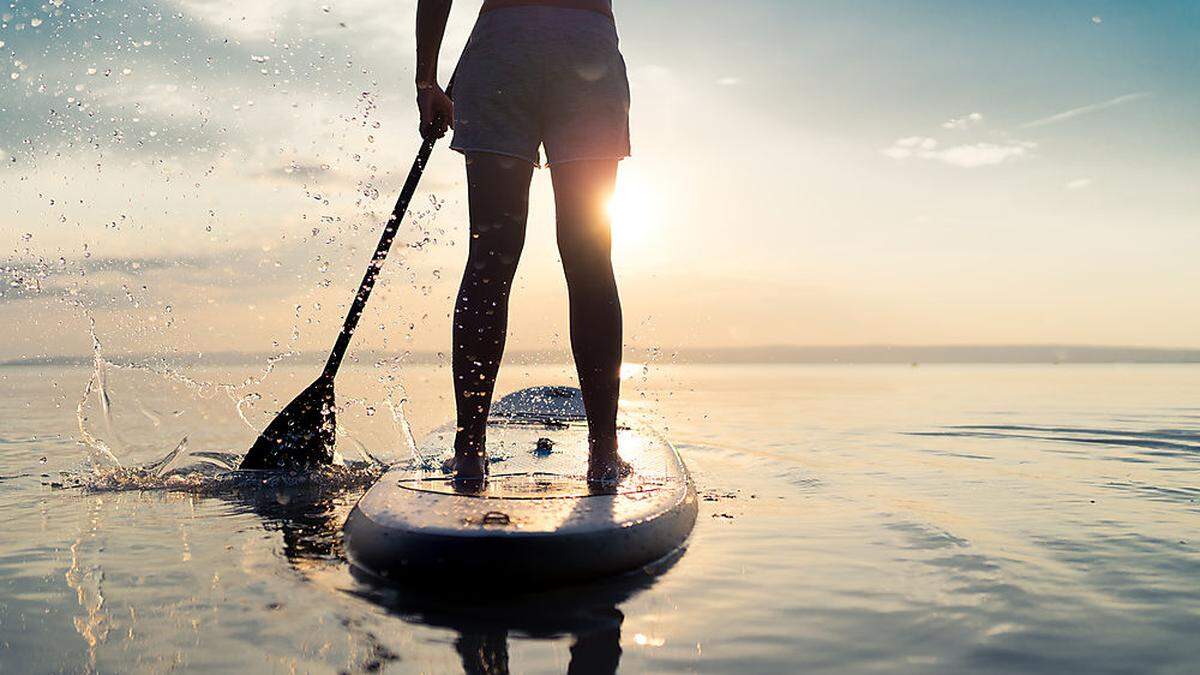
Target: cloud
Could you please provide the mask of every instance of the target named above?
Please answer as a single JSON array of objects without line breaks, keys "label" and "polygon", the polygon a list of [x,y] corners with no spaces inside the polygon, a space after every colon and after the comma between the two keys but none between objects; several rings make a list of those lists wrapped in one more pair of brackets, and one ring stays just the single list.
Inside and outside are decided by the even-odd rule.
[{"label": "cloud", "polygon": [[928,137],[912,136],[899,139],[891,146],[881,151],[886,156],[896,159],[904,159],[915,156],[923,156],[937,147],[939,141]]},{"label": "cloud", "polygon": [[978,112],[973,112],[966,115],[948,120],[941,125],[942,128],[950,130],[965,130],[982,123],[983,115]]},{"label": "cloud", "polygon": [[742,80],[737,77],[728,76],[717,79],[717,84],[724,86],[734,86],[740,84]]},{"label": "cloud", "polygon": [[196,256],[164,257],[129,257],[93,256],[85,258],[64,258],[0,259],[0,302],[57,296],[64,293],[74,296],[90,297],[94,300],[120,298],[124,282],[135,288],[134,279],[166,271],[178,275],[184,271],[210,265],[211,261]]},{"label": "cloud", "polygon": [[1091,178],[1080,178],[1069,181],[1065,186],[1068,190],[1076,190],[1089,187],[1093,181]]},{"label": "cloud", "polygon": [[968,168],[999,164],[1026,156],[1036,147],[1036,143],[1027,141],[1006,141],[1002,143],[995,143],[983,142],[952,147],[936,152],[934,158],[951,165]]},{"label": "cloud", "polygon": [[997,143],[983,142],[956,145],[942,148],[937,140],[929,137],[914,136],[899,139],[880,153],[897,160],[918,159],[942,162],[949,165],[965,168],[972,168],[1000,164],[1027,156],[1037,147],[1036,143],[1028,141],[1010,140]]},{"label": "cloud", "polygon": [[1068,110],[1023,124],[1020,128],[1032,128],[1057,123],[1077,117],[1145,98],[1151,95],[1147,92],[1137,92],[1120,96],[1104,101]]}]

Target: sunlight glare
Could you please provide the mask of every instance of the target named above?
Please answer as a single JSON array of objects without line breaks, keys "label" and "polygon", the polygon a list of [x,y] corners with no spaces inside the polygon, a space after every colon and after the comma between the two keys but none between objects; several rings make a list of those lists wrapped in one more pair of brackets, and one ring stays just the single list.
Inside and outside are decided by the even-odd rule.
[{"label": "sunlight glare", "polygon": [[617,180],[615,191],[608,204],[607,209],[612,222],[614,238],[618,245],[644,241],[646,232],[656,224],[658,219],[656,195],[649,182],[637,171],[631,167],[622,167]]},{"label": "sunlight glare", "polygon": [[636,376],[644,376],[648,371],[648,366],[640,363],[622,363],[619,376],[621,380],[626,380]]}]

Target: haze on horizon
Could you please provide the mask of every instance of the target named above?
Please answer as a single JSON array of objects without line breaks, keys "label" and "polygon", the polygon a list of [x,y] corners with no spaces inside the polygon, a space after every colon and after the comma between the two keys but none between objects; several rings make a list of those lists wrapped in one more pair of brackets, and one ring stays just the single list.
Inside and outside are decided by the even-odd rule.
[{"label": "haze on horizon", "polygon": [[[617,2],[615,9],[631,78],[634,157],[624,163],[615,208],[616,261],[631,348],[855,344],[1071,344],[1200,347],[1200,189],[1199,5],[1186,2],[892,2],[828,3],[752,0],[740,3]],[[0,16],[0,131],[1,241],[0,359],[87,353],[95,335],[111,352],[320,351],[329,345],[419,142],[412,93],[414,0],[355,2],[188,0],[87,3],[56,1],[13,5]],[[357,337],[360,350],[448,350],[450,310],[467,240],[462,159],[441,144]],[[529,235],[513,302],[511,350],[564,349],[567,301],[554,246],[549,176],[536,174]],[[458,0],[442,55],[448,77],[479,6]]]}]

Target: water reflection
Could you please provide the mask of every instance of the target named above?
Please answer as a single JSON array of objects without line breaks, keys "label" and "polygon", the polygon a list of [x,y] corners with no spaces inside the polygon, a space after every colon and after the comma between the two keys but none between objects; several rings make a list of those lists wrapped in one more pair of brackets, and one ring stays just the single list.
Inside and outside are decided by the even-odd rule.
[{"label": "water reflection", "polygon": [[285,488],[266,488],[245,490],[215,495],[234,505],[236,510],[258,516],[266,530],[280,533],[284,557],[293,568],[302,574],[344,562],[341,526],[350,508],[363,491],[361,487],[355,490],[331,490],[326,486],[315,483],[307,486],[291,485]]},{"label": "water reflection", "polygon": [[[617,672],[621,656],[621,629],[625,617],[618,607],[654,584],[678,559],[683,551],[631,574],[582,586],[523,593],[488,590],[486,595],[457,593],[450,589],[416,581],[403,585],[389,585],[351,566],[352,586],[344,591],[383,608],[405,622],[452,630],[457,634],[454,643],[464,674],[509,674],[509,637],[536,639],[571,639],[569,674],[609,674]],[[346,564],[343,552],[342,528],[346,515],[362,491],[334,493],[317,488],[297,490],[294,486],[286,490],[251,490],[219,495],[242,511],[259,516],[266,530],[280,532],[284,557],[296,571],[306,576]],[[362,626],[345,625],[367,643],[381,648],[368,650],[377,666],[399,658]]]},{"label": "water reflection", "polygon": [[348,592],[381,607],[406,622],[453,630],[458,634],[455,643],[464,674],[509,674],[509,637],[540,639],[571,638],[568,674],[611,674],[617,671],[621,655],[621,632],[624,616],[618,607],[654,584],[679,558],[678,552],[670,558],[631,574],[586,585],[527,593],[488,590],[487,595],[457,593],[445,588],[429,589],[426,584],[386,585],[365,573],[351,568],[359,586]]}]

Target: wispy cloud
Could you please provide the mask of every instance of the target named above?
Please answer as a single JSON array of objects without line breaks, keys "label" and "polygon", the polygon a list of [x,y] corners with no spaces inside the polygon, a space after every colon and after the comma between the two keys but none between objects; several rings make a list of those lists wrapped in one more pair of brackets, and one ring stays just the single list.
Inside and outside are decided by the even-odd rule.
[{"label": "wispy cloud", "polygon": [[937,161],[950,165],[963,168],[972,168],[1000,164],[1027,156],[1038,146],[1035,142],[1014,140],[999,142],[981,142],[943,147],[935,138],[915,136],[899,139],[880,153],[897,160],[917,159]]},{"label": "wispy cloud", "polygon": [[933,151],[938,145],[938,141],[934,138],[917,136],[911,136],[896,140],[891,146],[880,151],[886,156],[896,159],[904,159],[915,156],[921,156],[925,153]]},{"label": "wispy cloud", "polygon": [[1000,164],[1027,156],[1036,147],[1036,143],[1028,141],[1007,141],[1000,143],[983,142],[949,147],[934,153],[934,158],[951,165],[968,168]]},{"label": "wispy cloud", "polygon": [[943,129],[954,130],[965,130],[978,125],[982,123],[983,119],[983,115],[978,112],[973,112],[966,115],[948,120],[941,125]]},{"label": "wispy cloud", "polygon": [[1091,178],[1080,178],[1069,181],[1065,186],[1068,190],[1077,190],[1089,187],[1093,181]]},{"label": "wispy cloud", "polygon": [[1097,103],[1071,109],[1023,124],[1020,128],[1033,128],[1053,124],[1106,109],[1149,97],[1151,93],[1145,92],[1137,92],[1120,96]]}]

